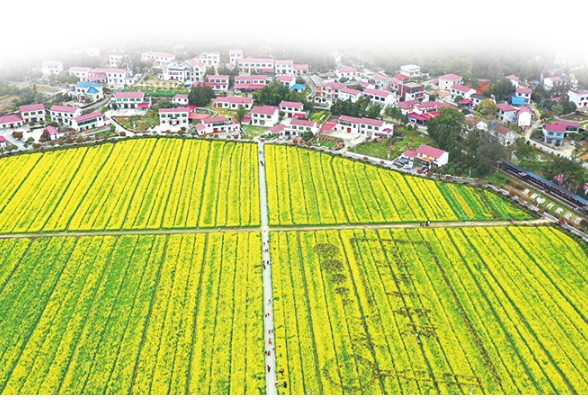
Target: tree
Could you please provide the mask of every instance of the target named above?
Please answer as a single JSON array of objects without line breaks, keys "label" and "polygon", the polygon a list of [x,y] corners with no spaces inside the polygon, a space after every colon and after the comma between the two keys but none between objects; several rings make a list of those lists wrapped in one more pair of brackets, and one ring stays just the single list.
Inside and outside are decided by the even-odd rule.
[{"label": "tree", "polygon": [[480,104],[476,107],[476,111],[480,112],[481,114],[486,116],[493,115],[498,111],[498,109],[496,103],[491,99],[485,99],[480,102]]},{"label": "tree", "polygon": [[379,118],[382,108],[379,104],[375,103],[370,105],[367,111],[367,117],[370,118],[375,119]]},{"label": "tree", "polygon": [[208,86],[204,86],[197,85],[199,86],[192,87],[189,93],[188,98],[190,105],[194,105],[198,107],[203,107],[207,106],[215,95],[215,94],[212,88]]},{"label": "tree", "polygon": [[436,143],[441,148],[451,153],[455,153],[459,154],[461,151],[461,146],[460,139],[463,129],[465,118],[464,114],[454,108],[444,107],[439,110],[439,115],[429,121],[427,127],[429,135]]},{"label": "tree", "polygon": [[344,83],[348,81],[348,78],[344,77],[341,77],[339,80],[340,83]]},{"label": "tree", "polygon": [[166,98],[163,99],[158,101],[157,104],[158,108],[160,109],[165,108],[173,108],[173,105],[172,101]]},{"label": "tree", "polygon": [[239,105],[237,112],[237,116],[236,117],[238,122],[241,123],[243,120],[248,111],[249,110],[245,109],[242,105]]},{"label": "tree", "polygon": [[515,91],[515,87],[509,79],[503,78],[496,83],[491,86],[489,92],[495,96],[495,100],[498,101],[505,100],[508,94]]},{"label": "tree", "polygon": [[14,131],[12,134],[12,136],[16,139],[22,139],[23,137],[23,132],[19,131]]},{"label": "tree", "polygon": [[546,163],[544,176],[547,179],[551,180],[577,194],[581,195],[585,195],[583,188],[585,182],[588,181],[588,170],[584,169],[581,161],[571,160],[564,157],[556,157]]},{"label": "tree", "polygon": [[505,154],[504,147],[496,140],[483,144],[476,150],[477,155],[477,159],[475,165],[479,173],[483,175],[487,174],[495,167],[497,163],[500,159],[504,158]]}]

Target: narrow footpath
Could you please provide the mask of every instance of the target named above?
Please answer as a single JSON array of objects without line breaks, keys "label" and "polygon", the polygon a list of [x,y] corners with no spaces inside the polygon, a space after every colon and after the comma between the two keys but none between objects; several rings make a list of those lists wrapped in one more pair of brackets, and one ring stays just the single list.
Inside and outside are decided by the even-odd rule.
[{"label": "narrow footpath", "polygon": [[258,145],[260,202],[261,229],[262,249],[263,276],[264,304],[264,339],[265,361],[266,385],[266,394],[271,395],[277,395],[277,380],[275,350],[274,323],[271,271],[272,266],[269,249],[269,227],[268,206],[266,185],[265,170],[264,143],[260,141]]}]

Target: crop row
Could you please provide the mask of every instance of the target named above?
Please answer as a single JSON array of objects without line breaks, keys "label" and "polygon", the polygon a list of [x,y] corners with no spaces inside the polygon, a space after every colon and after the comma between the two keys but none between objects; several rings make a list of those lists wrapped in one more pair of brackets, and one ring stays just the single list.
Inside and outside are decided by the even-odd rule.
[{"label": "crop row", "polygon": [[263,349],[263,314],[259,233],[214,233],[191,235],[99,236],[91,237],[0,241],[1,288],[0,301],[0,389],[3,394],[261,394],[265,391]]},{"label": "crop row", "polygon": [[380,223],[438,221],[517,219],[527,218],[524,212],[516,209],[493,194],[483,190],[404,175],[354,161],[295,147],[266,145],[268,196],[270,203],[270,224],[284,226],[299,225]]},{"label": "crop row", "polygon": [[248,143],[218,142],[169,139],[147,139],[111,144],[15,157],[0,160],[0,169],[7,172],[0,177],[0,183],[4,189],[0,195],[0,232],[15,232],[96,231],[113,230],[242,226],[254,226],[260,224],[257,162],[255,156],[256,146]]},{"label": "crop row", "polygon": [[[588,394],[586,375],[588,362],[588,303],[583,296],[588,286],[585,256],[576,244],[552,228],[536,228],[500,228],[354,231],[278,232],[271,235],[275,303],[277,368],[284,368],[288,387],[279,391],[285,394],[303,394],[309,390],[314,394],[463,394],[471,392],[489,394]],[[556,251],[545,251],[550,242]]]}]

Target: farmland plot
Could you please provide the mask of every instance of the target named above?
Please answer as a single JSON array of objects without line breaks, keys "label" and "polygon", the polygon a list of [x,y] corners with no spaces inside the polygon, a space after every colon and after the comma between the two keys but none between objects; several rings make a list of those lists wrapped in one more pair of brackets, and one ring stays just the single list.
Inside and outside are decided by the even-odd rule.
[{"label": "farmland plot", "polygon": [[[586,256],[572,240],[551,228],[536,228],[491,228],[396,230],[355,230],[272,233],[271,244],[274,256],[273,275],[277,368],[284,368],[288,387],[279,390],[283,394],[363,394],[468,394],[473,390],[478,394],[588,394],[588,303],[582,294],[588,291]],[[542,252],[548,242],[558,251]]]},{"label": "farmland plot", "polygon": [[0,241],[0,389],[3,394],[261,394],[265,392],[263,349],[263,309],[259,233],[240,233],[225,234],[104,236],[7,240]]},{"label": "farmland plot", "polygon": [[266,154],[268,197],[270,204],[270,224],[276,226],[352,224],[439,221],[464,221],[507,220],[512,219],[521,220],[530,218],[524,211],[517,209],[494,194],[484,190],[405,175],[358,162],[292,146],[265,145]]}]

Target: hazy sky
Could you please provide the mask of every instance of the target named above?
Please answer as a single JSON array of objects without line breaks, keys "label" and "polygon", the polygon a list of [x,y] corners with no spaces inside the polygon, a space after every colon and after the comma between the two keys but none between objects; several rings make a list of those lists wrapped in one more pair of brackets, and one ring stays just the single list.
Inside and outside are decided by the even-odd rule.
[{"label": "hazy sky", "polygon": [[[299,0],[290,2],[258,0],[194,0],[148,1],[102,0],[94,3],[77,0],[35,0],[27,3],[12,1],[1,6],[3,17],[0,26],[0,56],[5,59],[33,53],[47,57],[67,48],[97,46],[110,40],[115,43],[140,38],[148,43],[150,38],[169,38],[181,44],[186,38],[207,38],[211,35],[232,38],[261,38],[291,42],[340,45],[344,43],[361,44],[366,46],[393,47],[395,43],[420,45],[427,43],[439,46],[458,43],[478,47],[489,43],[512,47],[543,44],[548,48],[565,52],[586,48],[586,37],[582,32],[587,8],[584,2],[565,0],[550,4],[541,1],[511,0],[478,1],[474,0],[430,1],[363,0],[339,1]],[[152,49],[166,51],[170,49]]]}]

